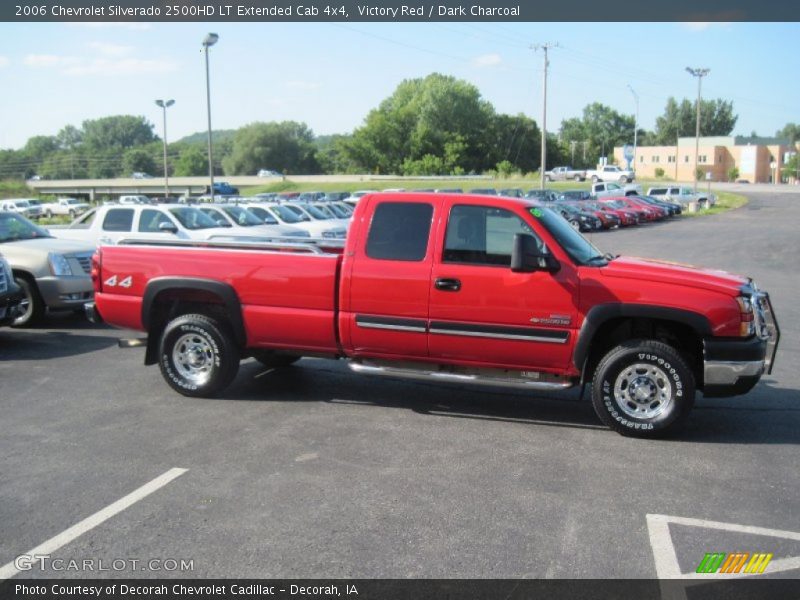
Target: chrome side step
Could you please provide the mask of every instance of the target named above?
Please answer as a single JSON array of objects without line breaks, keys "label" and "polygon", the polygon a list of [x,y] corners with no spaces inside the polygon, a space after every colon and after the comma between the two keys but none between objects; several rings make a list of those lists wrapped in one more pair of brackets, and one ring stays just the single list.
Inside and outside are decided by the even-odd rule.
[{"label": "chrome side step", "polygon": [[429,381],[486,385],[544,391],[564,390],[573,386],[573,382],[545,373],[531,372],[525,377],[522,372],[496,369],[488,369],[484,371],[456,367],[452,367],[448,370],[431,370],[431,364],[405,367],[393,366],[389,364],[357,361],[351,361],[348,366],[355,373]]},{"label": "chrome side step", "polygon": [[147,345],[148,337],[141,338],[118,338],[118,348],[131,348],[145,346]]}]

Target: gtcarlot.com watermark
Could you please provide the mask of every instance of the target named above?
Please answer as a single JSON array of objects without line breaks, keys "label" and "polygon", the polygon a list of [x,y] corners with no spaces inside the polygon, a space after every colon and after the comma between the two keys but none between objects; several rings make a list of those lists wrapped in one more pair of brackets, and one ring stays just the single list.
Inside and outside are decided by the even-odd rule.
[{"label": "gtcarlot.com watermark", "polygon": [[194,571],[194,559],[174,558],[151,558],[147,559],[131,558],[71,558],[67,559],[59,558],[52,558],[48,555],[24,554],[15,558],[14,565],[19,571],[89,572],[114,572],[131,571],[164,572],[189,572]]}]

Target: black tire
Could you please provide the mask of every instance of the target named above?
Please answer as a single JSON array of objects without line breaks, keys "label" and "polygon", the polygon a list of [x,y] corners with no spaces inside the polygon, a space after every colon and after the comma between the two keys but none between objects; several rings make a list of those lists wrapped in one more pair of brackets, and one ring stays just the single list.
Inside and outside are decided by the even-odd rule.
[{"label": "black tire", "polygon": [[545,175],[545,181],[550,182],[552,182],[552,177],[549,175]]},{"label": "black tire", "polygon": [[51,210],[49,208],[46,212],[46,216],[48,219],[52,218],[53,214]]},{"label": "black tire", "polygon": [[257,350],[253,352],[253,357],[264,366],[268,368],[275,368],[286,367],[291,365],[298,361],[301,357],[282,353],[270,350]]},{"label": "black tire", "polygon": [[172,388],[183,395],[193,397],[210,397],[226,388],[234,379],[239,369],[240,357],[239,351],[227,326],[211,317],[201,314],[187,314],[178,317],[169,322],[163,331],[159,345],[159,365],[163,377]]},{"label": "black tire", "polygon": [[579,175],[575,175],[574,177],[574,181],[578,182],[583,181],[583,178]]},{"label": "black tire", "polygon": [[76,214],[74,210],[70,209],[69,212],[69,216],[70,220],[74,220]]},{"label": "black tire", "polygon": [[43,300],[34,281],[28,277],[22,276],[15,276],[15,281],[22,290],[25,296],[21,304],[24,309],[24,313],[16,318],[11,325],[12,327],[19,328],[29,327],[37,323],[44,316],[46,308]]},{"label": "black tire", "polygon": [[611,349],[602,359],[595,370],[592,386],[592,401],[595,411],[602,422],[622,435],[644,438],[658,437],[681,428],[694,405],[695,393],[695,381],[691,370],[680,354],[669,345],[652,340],[629,340]]},{"label": "black tire", "polygon": [[591,178],[592,183],[597,183],[599,180],[598,176],[594,175]]}]

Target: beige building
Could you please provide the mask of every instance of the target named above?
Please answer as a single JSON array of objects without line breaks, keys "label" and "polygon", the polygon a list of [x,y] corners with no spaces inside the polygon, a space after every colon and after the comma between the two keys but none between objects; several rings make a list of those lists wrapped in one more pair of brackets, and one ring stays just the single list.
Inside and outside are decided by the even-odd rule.
[{"label": "beige building", "polygon": [[[698,168],[707,173],[711,172],[711,181],[728,181],[728,171],[735,166],[739,171],[737,179],[755,183],[768,183],[782,180],[780,173],[787,159],[795,150],[787,139],[733,136],[699,137]],[[633,160],[630,167],[635,168],[637,179],[647,179],[656,177],[656,169],[663,169],[663,176],[678,181],[693,181],[695,158],[695,137],[680,137],[677,146],[640,146],[636,149],[635,166]],[[615,147],[614,152],[614,162],[619,165],[627,165],[622,147]]]}]

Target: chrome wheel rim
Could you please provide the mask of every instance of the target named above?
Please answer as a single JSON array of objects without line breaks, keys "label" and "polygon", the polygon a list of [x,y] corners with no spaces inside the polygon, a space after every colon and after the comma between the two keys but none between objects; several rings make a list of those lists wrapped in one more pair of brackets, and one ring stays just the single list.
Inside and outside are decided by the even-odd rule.
[{"label": "chrome wheel rim", "polygon": [[203,385],[210,379],[214,364],[214,351],[208,340],[202,335],[195,333],[183,335],[178,339],[173,347],[172,357],[175,368],[181,377],[196,385]]},{"label": "chrome wheel rim", "polygon": [[638,419],[652,419],[661,415],[670,408],[673,401],[672,390],[672,384],[666,372],[659,366],[646,363],[637,363],[627,367],[620,372],[615,381],[614,388],[614,395],[620,408],[627,416]]},{"label": "chrome wheel rim", "polygon": [[33,303],[29,286],[23,285],[17,280],[17,284],[24,290],[24,296],[20,301],[18,307],[18,315],[14,322],[15,325],[26,323],[30,318],[33,307]]}]

